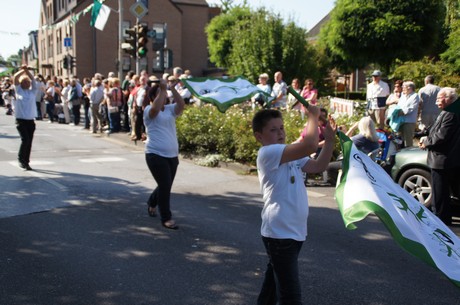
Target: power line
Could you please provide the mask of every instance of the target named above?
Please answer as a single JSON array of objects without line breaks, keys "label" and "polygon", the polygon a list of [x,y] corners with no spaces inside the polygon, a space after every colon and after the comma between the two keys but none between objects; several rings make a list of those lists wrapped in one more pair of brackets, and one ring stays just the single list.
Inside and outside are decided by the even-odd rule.
[{"label": "power line", "polygon": [[21,34],[16,32],[12,32],[2,31],[0,30],[1,35],[2,34],[6,34],[19,36]]}]

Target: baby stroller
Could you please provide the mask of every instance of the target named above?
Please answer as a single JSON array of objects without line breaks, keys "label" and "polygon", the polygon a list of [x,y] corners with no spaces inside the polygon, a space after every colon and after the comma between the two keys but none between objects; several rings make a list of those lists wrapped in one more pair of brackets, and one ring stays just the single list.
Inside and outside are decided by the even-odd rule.
[{"label": "baby stroller", "polygon": [[377,129],[376,132],[379,137],[379,148],[376,154],[374,161],[380,165],[389,174],[391,169],[394,163],[395,155],[402,145],[402,141],[395,133],[391,132],[381,129]]},{"label": "baby stroller", "polygon": [[55,103],[54,115],[57,116],[58,122],[60,124],[65,124],[65,118],[63,106],[64,107],[62,104]]}]

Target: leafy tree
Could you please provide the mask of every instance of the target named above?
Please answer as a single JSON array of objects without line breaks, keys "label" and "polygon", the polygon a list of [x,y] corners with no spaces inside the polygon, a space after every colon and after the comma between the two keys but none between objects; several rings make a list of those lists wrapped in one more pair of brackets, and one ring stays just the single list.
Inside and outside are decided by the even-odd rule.
[{"label": "leafy tree", "polygon": [[[453,72],[460,73],[460,18],[460,4],[456,1],[452,1],[451,7],[449,9],[451,17],[446,21],[446,26],[449,26],[450,32],[446,42],[447,44],[447,49],[441,56],[442,60],[448,64],[448,70]],[[457,4],[456,8],[453,3]]]},{"label": "leafy tree", "polygon": [[448,27],[457,20],[458,20],[460,12],[460,2],[457,0],[445,0],[446,12],[446,18],[445,23]]},{"label": "leafy tree", "polygon": [[398,62],[397,67],[395,70],[392,78],[395,79],[410,80],[414,81],[416,88],[421,88],[424,84],[424,78],[428,75],[433,75],[435,79],[435,83],[442,87],[452,87],[460,89],[460,75],[453,73],[448,73],[448,64],[447,64],[441,60],[436,60],[426,57],[419,61],[409,61],[402,63]]},{"label": "leafy tree", "polygon": [[356,68],[363,68],[369,64],[374,63],[380,66],[388,72],[391,65],[396,59],[405,60],[418,59],[431,54],[439,39],[445,14],[444,0],[416,0],[398,1],[394,0],[380,1],[356,0],[337,0],[335,9],[331,12],[331,19],[321,32],[321,42],[327,49],[333,63],[343,72],[347,73]]},{"label": "leafy tree", "polygon": [[211,61],[222,67],[227,68],[230,75],[242,75],[255,83],[259,74],[263,72],[273,75],[277,70],[282,71],[287,83],[294,77],[303,78],[310,77],[316,79],[323,78],[317,74],[318,69],[316,60],[318,56],[312,46],[308,45],[306,30],[296,26],[293,21],[283,22],[280,16],[272,13],[261,7],[254,11],[246,6],[234,7],[225,13],[214,18],[207,27],[208,41]]},{"label": "leafy tree", "polygon": [[235,28],[239,21],[250,19],[251,15],[249,7],[245,6],[238,6],[233,8],[229,11],[213,18],[207,27],[206,31],[208,38],[208,42],[210,57],[210,61],[221,67],[228,67],[228,57],[232,50],[235,39]]},{"label": "leafy tree", "polygon": [[424,84],[424,78],[428,75],[433,75],[438,84],[445,73],[445,66],[441,63],[427,57],[426,57],[419,61],[408,61],[404,63],[397,61],[396,68],[393,74],[393,79],[410,80],[414,82],[417,88],[421,88]]},{"label": "leafy tree", "polygon": [[[20,66],[22,61],[21,56],[20,54],[15,54],[10,56],[9,56],[7,60],[9,66],[18,67]],[[22,52],[21,53],[22,55]]]}]

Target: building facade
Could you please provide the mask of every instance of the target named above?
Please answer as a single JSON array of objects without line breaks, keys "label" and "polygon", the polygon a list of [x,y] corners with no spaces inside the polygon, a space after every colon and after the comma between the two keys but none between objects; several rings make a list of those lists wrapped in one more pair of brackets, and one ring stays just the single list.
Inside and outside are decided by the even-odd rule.
[{"label": "building facade", "polygon": [[138,60],[125,53],[119,48],[128,36],[125,30],[133,27],[137,22],[147,25],[149,31],[162,24],[166,30],[166,48],[172,52],[171,65],[191,70],[194,76],[206,75],[209,68],[207,44],[205,28],[211,18],[220,12],[215,8],[210,8],[205,0],[144,0],[140,1],[147,8],[146,15],[138,19],[130,8],[135,4],[136,0],[107,0],[102,3],[110,9],[110,15],[102,32],[90,25],[92,0],[41,0],[41,7],[39,27],[37,40],[38,48],[38,71],[43,75],[55,75],[65,77],[76,76],[80,78],[93,76],[96,72],[106,75],[110,72],[115,72],[119,77],[123,77],[130,70],[145,70],[150,74],[155,74],[159,76],[165,72],[171,72],[172,68],[164,71],[153,70],[157,59],[153,38],[148,40],[146,56]]}]

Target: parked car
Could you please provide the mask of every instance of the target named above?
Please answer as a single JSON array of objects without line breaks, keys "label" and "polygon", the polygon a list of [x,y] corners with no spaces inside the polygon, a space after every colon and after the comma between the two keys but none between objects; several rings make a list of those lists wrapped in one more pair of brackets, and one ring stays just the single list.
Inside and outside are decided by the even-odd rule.
[{"label": "parked car", "polygon": [[[396,182],[416,199],[427,207],[431,207],[432,198],[432,194],[431,171],[427,164],[427,151],[416,147],[404,148],[396,154],[394,164],[391,169],[391,175],[395,182]],[[460,206],[460,178],[451,189],[452,204]]]}]

